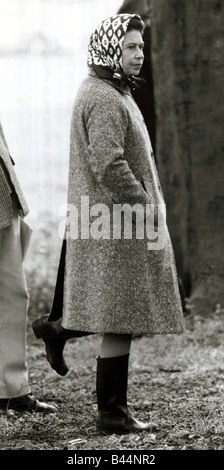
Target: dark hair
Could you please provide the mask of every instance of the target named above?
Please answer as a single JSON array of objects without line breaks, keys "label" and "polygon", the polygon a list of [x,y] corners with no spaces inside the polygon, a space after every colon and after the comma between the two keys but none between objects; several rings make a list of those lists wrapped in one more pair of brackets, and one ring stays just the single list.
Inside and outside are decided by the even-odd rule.
[{"label": "dark hair", "polygon": [[134,30],[137,30],[143,34],[145,25],[141,18],[135,17],[133,17],[130,21],[127,28],[127,32]]}]

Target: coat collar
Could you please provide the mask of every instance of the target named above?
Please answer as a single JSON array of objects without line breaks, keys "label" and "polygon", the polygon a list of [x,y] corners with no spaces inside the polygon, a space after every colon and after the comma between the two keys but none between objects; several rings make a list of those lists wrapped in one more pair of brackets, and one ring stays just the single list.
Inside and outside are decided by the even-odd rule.
[{"label": "coat collar", "polygon": [[113,81],[109,79],[105,78],[101,78],[92,70],[89,71],[89,76],[96,78],[97,78],[104,81],[110,85],[114,88],[116,89],[121,93],[126,94],[132,96],[131,90],[129,86],[125,84],[126,85],[121,84],[117,84]]}]

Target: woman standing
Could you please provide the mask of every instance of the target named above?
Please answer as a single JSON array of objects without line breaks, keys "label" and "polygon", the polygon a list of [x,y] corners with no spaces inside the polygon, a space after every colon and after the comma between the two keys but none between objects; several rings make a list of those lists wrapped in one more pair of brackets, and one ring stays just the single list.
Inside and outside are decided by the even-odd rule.
[{"label": "woman standing", "polygon": [[[58,339],[67,331],[80,331],[103,334],[100,355],[97,361],[97,391],[98,411],[96,423],[97,429],[108,432],[131,432],[156,429],[153,423],[141,423],[130,414],[127,404],[128,365],[132,334],[153,334],[181,333],[183,329],[183,317],[172,247],[165,221],[164,210],[162,214],[162,244],[150,243],[146,236],[137,236],[139,216],[147,205],[154,204],[158,212],[159,207],[165,208],[148,133],[142,116],[131,94],[131,90],[140,84],[138,77],[144,58],[144,45],[142,37],[144,26],[140,16],[124,14],[108,18],[95,30],[90,39],[88,54],[89,75],[81,85],[75,100],[71,125],[70,163],[68,197],[67,242],[64,287],[64,304],[62,326],[57,328]],[[126,209],[135,206],[135,218],[131,224],[132,234],[125,237],[126,224],[130,222]],[[117,212],[121,207],[125,210],[119,237],[119,225],[114,224]]]}]

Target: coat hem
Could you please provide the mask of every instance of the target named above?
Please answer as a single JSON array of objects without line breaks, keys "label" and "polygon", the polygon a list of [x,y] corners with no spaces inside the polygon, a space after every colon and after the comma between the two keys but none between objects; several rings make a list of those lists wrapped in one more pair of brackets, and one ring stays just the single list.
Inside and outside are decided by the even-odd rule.
[{"label": "coat hem", "polygon": [[83,327],[75,328],[62,323],[62,326],[66,329],[72,331],[83,331],[89,334],[97,334],[101,335],[104,334],[125,335],[149,335],[153,334],[154,335],[183,334],[185,331],[185,327],[179,328],[175,330],[170,330],[169,332],[166,328],[166,330],[159,331],[159,330],[142,331],[142,330],[138,331],[122,330],[116,331],[112,329],[104,329],[104,330],[93,328],[87,328]]}]

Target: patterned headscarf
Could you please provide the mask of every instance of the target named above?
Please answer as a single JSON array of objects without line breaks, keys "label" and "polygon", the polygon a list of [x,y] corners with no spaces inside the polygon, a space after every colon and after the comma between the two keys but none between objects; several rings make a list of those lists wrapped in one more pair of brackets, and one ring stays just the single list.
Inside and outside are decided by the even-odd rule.
[{"label": "patterned headscarf", "polygon": [[129,77],[125,75],[122,69],[122,48],[125,35],[130,21],[135,17],[141,20],[140,16],[136,14],[122,14],[118,15],[112,16],[102,22],[96,29],[91,36],[89,41],[87,62],[88,66],[94,70],[100,78],[105,78],[119,81],[124,80],[127,84],[133,88],[140,85],[139,84],[143,80],[136,77]]}]

